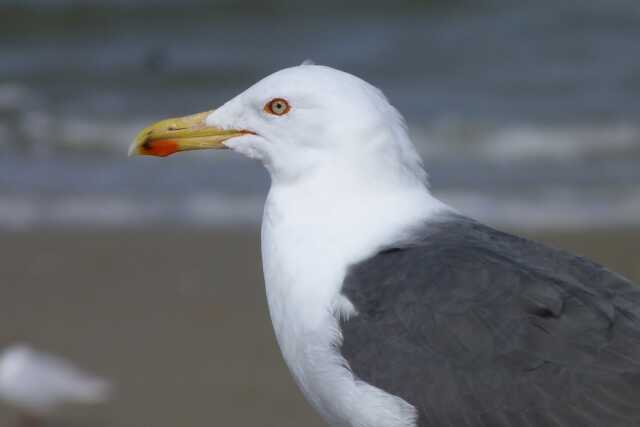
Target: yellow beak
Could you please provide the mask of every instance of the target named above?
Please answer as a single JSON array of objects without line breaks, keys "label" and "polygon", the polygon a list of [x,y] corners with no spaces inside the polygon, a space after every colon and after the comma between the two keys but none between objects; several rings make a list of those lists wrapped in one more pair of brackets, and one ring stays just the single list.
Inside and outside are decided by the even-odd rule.
[{"label": "yellow beak", "polygon": [[143,129],[135,138],[129,150],[129,155],[148,155],[164,157],[180,151],[207,149],[223,149],[227,147],[222,143],[231,138],[252,133],[244,130],[226,130],[206,125],[205,120],[213,111],[205,112],[178,118],[165,119]]}]

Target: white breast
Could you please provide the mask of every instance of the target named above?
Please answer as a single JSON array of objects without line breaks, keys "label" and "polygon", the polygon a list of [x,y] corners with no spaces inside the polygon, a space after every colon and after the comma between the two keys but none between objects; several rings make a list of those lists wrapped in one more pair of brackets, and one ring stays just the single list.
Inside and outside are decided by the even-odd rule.
[{"label": "white breast", "polygon": [[271,318],[282,353],[298,385],[308,400],[333,427],[410,427],[416,425],[416,409],[403,400],[356,379],[338,350],[342,338],[338,320],[342,316],[357,315],[352,305],[340,292],[348,266],[374,254],[381,246],[446,208],[425,190],[384,195],[377,192],[369,197],[365,194],[344,188],[345,195],[358,194],[358,198],[348,197],[340,198],[333,190],[330,205],[308,183],[302,188],[290,187],[284,188],[272,187],[265,208],[262,230],[262,253],[266,288]]}]

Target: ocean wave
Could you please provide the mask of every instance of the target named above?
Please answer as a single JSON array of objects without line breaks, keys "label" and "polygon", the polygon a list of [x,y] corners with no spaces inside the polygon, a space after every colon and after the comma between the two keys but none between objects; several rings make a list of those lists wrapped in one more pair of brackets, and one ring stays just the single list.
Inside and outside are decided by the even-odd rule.
[{"label": "ocean wave", "polygon": [[[51,227],[76,228],[140,228],[167,225],[183,227],[238,228],[257,226],[260,222],[264,196],[232,196],[213,193],[200,193],[178,198],[150,199],[124,195],[68,195],[52,197],[25,194],[17,195],[0,195],[0,230],[29,230]],[[495,226],[535,230],[544,229],[569,229],[635,227],[640,226],[640,189],[612,195],[603,193],[578,196],[571,192],[554,190],[526,196],[511,194],[481,194],[456,190],[436,193],[440,198],[464,214]]]},{"label": "ocean wave", "polygon": [[[640,158],[640,125],[626,122],[573,124],[544,124],[484,123],[472,120],[443,118],[433,120],[431,125],[427,126],[409,122],[413,139],[424,158],[435,159],[443,158],[484,159],[509,162],[519,161],[552,160],[568,161],[610,158]],[[0,86],[0,149],[19,151],[34,155],[40,155],[57,151],[120,155],[126,154],[127,147],[137,131],[155,119],[150,117],[129,117],[125,119],[112,117],[80,117],[59,115],[28,106],[34,105],[32,92],[5,88],[4,95],[5,100],[23,96],[13,104],[3,101],[3,90]]]},{"label": "ocean wave", "polygon": [[257,224],[260,219],[263,200],[259,197],[237,197],[211,193],[209,194],[197,194],[179,198],[152,199],[118,194],[108,195],[93,195],[89,194],[48,196],[27,194],[13,195],[0,195],[0,229],[9,230],[30,230],[45,227],[84,228],[106,228],[149,227],[165,224],[172,224],[176,226],[199,226],[234,228]]},{"label": "ocean wave", "polygon": [[614,193],[605,191],[586,194],[579,194],[565,189],[528,194],[526,196],[515,194],[483,195],[460,191],[442,193],[442,199],[460,211],[472,217],[499,227],[518,228],[533,230],[571,230],[601,228],[605,229],[640,226],[640,190]]},{"label": "ocean wave", "polygon": [[569,161],[632,156],[640,159],[640,125],[622,122],[595,124],[508,124],[481,123],[472,120],[468,121],[457,119],[442,119],[435,121],[434,126],[423,128],[412,126],[414,139],[425,157],[460,157],[465,158],[474,157],[499,161],[564,160]]}]

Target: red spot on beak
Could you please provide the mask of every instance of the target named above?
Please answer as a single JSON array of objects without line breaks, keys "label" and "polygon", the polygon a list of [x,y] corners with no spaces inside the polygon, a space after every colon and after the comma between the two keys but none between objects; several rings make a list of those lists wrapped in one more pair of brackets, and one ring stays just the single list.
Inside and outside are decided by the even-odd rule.
[{"label": "red spot on beak", "polygon": [[178,145],[175,141],[169,140],[157,140],[155,141],[146,141],[142,146],[142,154],[156,156],[161,157],[165,157],[175,153],[175,152],[179,151]]}]

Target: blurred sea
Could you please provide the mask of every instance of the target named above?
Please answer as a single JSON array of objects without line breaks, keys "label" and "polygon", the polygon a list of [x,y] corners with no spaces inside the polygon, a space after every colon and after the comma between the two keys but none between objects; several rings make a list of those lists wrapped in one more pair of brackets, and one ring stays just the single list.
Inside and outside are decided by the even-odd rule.
[{"label": "blurred sea", "polygon": [[269,178],[260,166],[230,153],[198,152],[165,159],[126,158],[127,146],[139,128],[161,118],[214,108],[268,73],[309,59],[354,73],[379,86],[405,115],[430,173],[434,192],[464,212],[497,225],[536,228],[640,226],[640,3],[636,0],[533,1],[400,1],[390,8],[388,2],[272,2],[172,1],[0,0],[0,229],[28,229],[53,226],[69,227],[171,225],[241,226],[258,223]]}]

